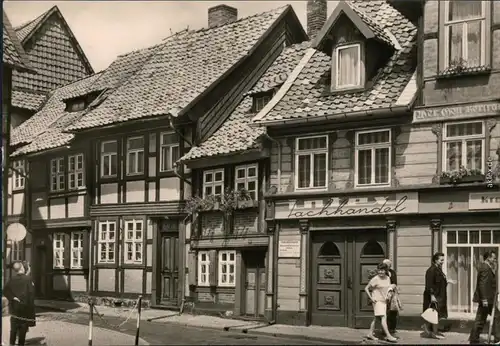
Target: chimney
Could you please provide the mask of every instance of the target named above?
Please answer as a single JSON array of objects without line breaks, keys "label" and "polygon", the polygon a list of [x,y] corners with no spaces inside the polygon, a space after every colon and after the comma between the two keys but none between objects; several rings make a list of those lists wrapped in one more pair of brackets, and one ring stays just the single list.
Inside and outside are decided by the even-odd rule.
[{"label": "chimney", "polygon": [[314,39],[316,35],[320,32],[326,21],[327,17],[327,0],[307,0],[307,33],[310,40]]},{"label": "chimney", "polygon": [[209,28],[226,24],[233,22],[237,20],[238,13],[237,9],[226,5],[217,5],[219,6],[212,7],[208,9],[208,24]]}]

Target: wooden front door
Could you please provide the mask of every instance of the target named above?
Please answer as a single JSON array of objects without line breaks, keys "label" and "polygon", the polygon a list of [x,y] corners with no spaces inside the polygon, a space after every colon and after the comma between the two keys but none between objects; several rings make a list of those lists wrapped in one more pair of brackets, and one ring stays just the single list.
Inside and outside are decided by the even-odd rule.
[{"label": "wooden front door", "polygon": [[161,251],[160,272],[160,285],[161,287],[160,304],[167,305],[177,305],[178,295],[179,267],[179,238],[178,233],[161,233],[161,240],[160,247]]},{"label": "wooden front door", "polygon": [[310,313],[312,325],[359,327],[367,327],[373,315],[371,306],[367,305],[367,299],[364,289],[367,282],[367,274],[384,259],[386,243],[385,231],[372,230],[368,231],[345,231],[315,234],[312,239],[311,250],[311,289],[310,298],[311,306]]},{"label": "wooden front door", "polygon": [[37,246],[35,255],[36,261],[31,264],[34,278],[35,294],[37,298],[47,298],[47,284],[48,286],[47,278],[52,279],[52,276],[49,276],[47,270],[47,250],[45,246]]},{"label": "wooden front door", "polygon": [[264,316],[265,310],[266,281],[265,260],[265,252],[248,252],[244,257],[245,267],[244,294],[243,315],[246,315],[250,317],[260,317]]}]

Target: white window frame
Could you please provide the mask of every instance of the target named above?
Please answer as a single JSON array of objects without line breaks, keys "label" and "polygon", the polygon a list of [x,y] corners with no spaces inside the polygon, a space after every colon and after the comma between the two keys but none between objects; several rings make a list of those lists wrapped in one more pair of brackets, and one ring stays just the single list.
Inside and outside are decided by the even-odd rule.
[{"label": "white window frame", "polygon": [[[335,89],[339,90],[340,89],[349,89],[359,87],[361,87],[362,77],[362,66],[361,47],[361,43],[355,43],[353,44],[344,45],[340,46],[334,48],[335,52],[334,51],[335,59]],[[358,78],[356,84],[349,84],[341,85],[339,84],[340,68],[340,51],[347,49],[352,48],[356,46],[358,53]]]},{"label": "white window frame", "polygon": [[[116,221],[98,221],[98,245],[97,262],[100,264],[112,264],[116,263],[117,258],[116,243],[118,229],[117,231],[117,225]],[[105,253],[107,258],[101,259],[102,248],[103,244],[107,244]],[[110,233],[110,227],[112,224],[114,228],[113,232],[114,236],[111,240]],[[102,239],[103,227],[101,227],[106,225],[106,233],[104,239]],[[113,260],[110,259],[110,253],[113,253]],[[112,251],[109,250],[112,249]]]},{"label": "white window frame", "polygon": [[[355,136],[355,169],[354,174],[355,184],[354,186],[358,188],[387,186],[391,186],[392,176],[392,152],[393,148],[392,137],[392,130],[389,128],[385,128],[381,129],[372,129],[368,130],[356,131]],[[388,183],[375,183],[375,173],[376,169],[375,160],[375,153],[376,149],[380,149],[384,148],[389,148],[388,161]],[[371,160],[372,164],[371,177],[371,183],[367,184],[359,184],[358,182],[359,170],[358,155],[359,150],[371,150]],[[373,144],[359,145],[359,134],[374,133],[376,132],[389,132],[389,138],[388,142],[383,143]]]},{"label": "white window frame", "polygon": [[[66,189],[65,174],[65,157],[58,157],[50,160],[50,190],[53,192],[63,191]],[[54,187],[54,177],[56,182]],[[54,163],[55,165],[55,172],[54,169]]]},{"label": "white window frame", "polygon": [[[220,196],[224,194],[224,168],[219,168],[221,169],[205,170],[203,172],[203,198],[207,197],[206,191],[206,187],[211,187],[213,191],[212,195],[217,195],[214,193],[215,191],[215,187],[220,186],[221,188],[221,195],[218,196]],[[215,175],[220,172],[222,176],[222,180],[215,181]],[[212,174],[212,181],[207,183],[206,178],[208,174]]]},{"label": "white window frame", "polygon": [[[179,154],[179,159],[180,157],[180,147],[178,143],[174,144],[163,144],[163,140],[164,136],[170,135],[174,134],[170,132],[165,132],[160,134],[160,172],[168,172],[173,171],[175,166],[175,162],[173,160],[173,149],[177,147]],[[165,151],[168,150],[168,158],[170,161],[171,167],[168,167],[168,161],[166,164],[164,161],[164,151]]]},{"label": "white window frame", "polygon": [[[197,255],[197,282],[198,286],[204,287],[208,287],[210,284],[210,256],[208,251],[199,251]],[[202,274],[202,269],[204,265],[206,269],[206,270],[205,274]],[[202,258],[204,254],[205,255],[205,259],[203,262]],[[201,276],[203,275],[207,275],[205,277]]]},{"label": "white window frame", "polygon": [[[85,187],[85,171],[84,154],[77,154],[75,155],[69,155],[67,163],[68,172],[68,190],[76,190]],[[78,167],[78,160],[81,159],[81,168]],[[71,161],[74,160],[74,169],[71,168]],[[78,183],[78,176],[81,175],[81,184]],[[72,181],[75,184],[72,188]]]},{"label": "white window frame", "polygon": [[[479,121],[473,120],[465,121],[445,123],[443,127],[442,144],[442,171],[447,173],[447,164],[448,160],[447,153],[447,143],[452,142],[456,142],[461,141],[462,145],[462,151],[461,155],[462,159],[461,166],[466,167],[467,155],[467,148],[466,144],[467,140],[481,140],[481,155],[482,161],[481,172],[485,173],[486,157],[485,151],[486,135],[486,129],[485,122],[480,120]],[[471,123],[482,123],[482,135],[459,136],[449,137],[447,135],[447,130],[448,126],[453,125],[468,124]]]},{"label": "white window frame", "polygon": [[271,100],[273,96],[271,95],[264,95],[256,97],[255,98],[255,112],[257,113],[261,111]]},{"label": "white window frame", "polygon": [[12,182],[13,190],[20,190],[24,189],[25,185],[25,177],[21,174],[26,174],[25,164],[25,160],[15,160],[17,161],[13,161],[12,168],[13,166],[14,170],[12,170]]},{"label": "white window frame", "polygon": [[[101,148],[100,152],[101,156],[101,161],[100,176],[103,178],[117,177],[119,164],[118,161],[118,157],[117,153],[118,149],[118,141],[116,140],[111,140],[109,141],[105,141],[101,142]],[[107,144],[112,144],[113,142],[116,146],[116,150],[113,152],[104,152],[104,146]],[[112,168],[113,157],[115,157],[116,161],[116,171],[113,175]],[[105,160],[109,160],[109,167],[108,172],[105,172],[104,163]]]},{"label": "white window frame", "polygon": [[[65,269],[64,264],[65,246],[65,238],[66,234],[64,233],[54,233],[53,236],[53,268],[58,269]],[[55,254],[60,254],[60,263],[57,263],[57,255]]]},{"label": "white window frame", "polygon": [[[467,28],[468,26],[468,22],[472,22],[481,21],[481,49],[480,66],[484,66],[486,63],[485,48],[486,44],[491,44],[486,42],[486,30],[490,30],[490,28],[486,28],[486,18],[487,14],[486,9],[486,5],[487,1],[481,1],[482,5],[482,16],[476,18],[472,18],[459,20],[450,21],[448,20],[450,7],[449,5],[450,1],[444,1],[444,24],[443,28],[444,32],[444,69],[451,67],[450,66],[449,48],[448,50],[450,39],[450,32],[448,28],[451,25],[463,23],[462,32],[462,56],[465,61],[467,61],[468,55],[468,41],[467,37],[468,32]],[[470,66],[473,67],[478,67],[476,66]]]},{"label": "white window frame", "polygon": [[[126,161],[126,167],[127,176],[141,175],[145,173],[145,163],[146,159],[145,154],[145,136],[135,136],[127,138],[126,145],[126,154],[127,152]],[[128,149],[129,143],[133,140],[137,140],[142,138],[143,142],[143,147],[140,149]],[[129,161],[132,155],[135,157],[134,171],[130,172]],[[143,160],[142,171],[139,171],[139,162],[138,158],[141,151],[143,154]]]},{"label": "white window frame", "polygon": [[11,262],[24,260],[24,253],[25,251],[24,240],[20,241],[11,241],[11,252],[10,259],[11,257]]},{"label": "white window frame", "polygon": [[[124,239],[124,263],[129,264],[142,264],[144,259],[144,221],[141,219],[133,219],[131,220],[125,220]],[[129,249],[129,244],[132,248],[132,257],[130,260],[128,257],[130,252]],[[140,237],[136,236],[140,232]],[[131,230],[128,226],[132,226]],[[136,249],[139,247],[139,251]],[[140,227],[137,226],[140,225]]]},{"label": "white window frame", "polygon": [[[259,184],[258,163],[252,163],[254,164],[240,165],[235,167],[235,191],[237,191],[238,184],[244,184],[244,189],[248,192],[254,192],[255,196],[254,200],[258,199],[259,188]],[[237,174],[239,170],[244,170],[246,175],[242,178],[238,178],[238,174]],[[249,190],[248,185],[249,182],[255,182],[255,190]],[[250,169],[255,169],[256,174],[252,177],[247,176]]]},{"label": "white window frame", "polygon": [[[70,256],[70,269],[79,269],[83,268],[84,242],[85,232],[81,231],[71,231]],[[77,264],[73,264],[75,259]],[[77,246],[75,246],[75,241],[77,242]]]},{"label": "white window frame", "polygon": [[[496,255],[499,256],[500,252],[500,244],[493,243],[493,231],[497,231],[500,230],[500,224],[488,224],[482,225],[478,224],[472,225],[460,225],[448,225],[443,227],[442,236],[442,252],[443,252],[445,261],[442,268],[445,275],[448,276],[447,270],[448,266],[447,260],[448,256],[448,247],[463,247],[471,249],[471,254],[474,254],[474,248],[491,248],[497,246],[497,250]],[[470,244],[470,232],[468,234],[468,244],[448,244],[447,232],[451,231],[486,231],[484,230],[492,231],[492,242],[489,244]],[[473,318],[476,314],[476,310],[475,305],[472,301],[476,285],[476,278],[471,274],[471,281],[469,285],[469,293],[471,308],[471,313],[450,311],[450,317],[468,317]],[[452,306],[450,300],[452,295],[448,294],[448,306],[451,310]],[[473,272],[473,261],[470,261],[470,268],[472,274]],[[500,277],[498,277],[497,288],[500,283]]]},{"label": "white window frame", "polygon": [[[329,135],[318,135],[314,136],[299,137],[295,139],[295,172],[296,170],[295,179],[295,190],[326,190],[328,186],[329,168]],[[326,154],[325,181],[325,186],[314,186],[314,154]],[[309,187],[299,187],[299,176],[298,172],[299,162],[299,156],[304,156],[309,154],[310,158],[311,167],[310,176],[310,183]],[[315,139],[314,138],[326,138],[326,148],[322,149],[299,150],[299,140]]]},{"label": "white window frame", "polygon": [[[225,250],[223,251],[219,251],[218,256],[218,287],[235,287],[236,281],[236,250]],[[226,282],[222,282],[223,275],[227,275],[227,279]],[[224,265],[228,267],[225,274],[222,269]],[[233,276],[233,281],[231,282],[228,280],[231,273]],[[232,274],[229,270],[232,264],[234,271]],[[226,261],[223,261],[222,258],[223,254],[226,254]],[[228,259],[233,255],[233,260]]]}]

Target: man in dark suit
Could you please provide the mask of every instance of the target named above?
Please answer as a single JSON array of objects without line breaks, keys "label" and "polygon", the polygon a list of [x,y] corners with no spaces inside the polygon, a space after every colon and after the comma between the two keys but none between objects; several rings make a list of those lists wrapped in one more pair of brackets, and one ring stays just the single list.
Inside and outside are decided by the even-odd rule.
[{"label": "man in dark suit", "polygon": [[[496,253],[489,251],[483,254],[484,263],[482,263],[478,269],[477,278],[477,284],[473,299],[478,305],[475,321],[469,337],[470,344],[479,344],[480,334],[485,326],[488,315],[492,314],[494,303],[498,296],[497,287],[496,266],[497,258]],[[495,343],[499,343],[500,339],[499,316],[500,312],[497,305],[495,313],[495,318],[493,324],[493,331],[492,333],[495,337]]]},{"label": "man in dark suit", "polygon": [[[390,308],[390,304],[388,304],[387,311],[387,323],[389,331],[392,336],[396,331],[398,315],[398,311],[391,311]],[[397,287],[397,276],[396,272],[392,268],[392,262],[390,259],[386,259],[382,262],[387,265],[389,269],[388,274],[388,275],[390,279],[390,283],[396,285]]]}]

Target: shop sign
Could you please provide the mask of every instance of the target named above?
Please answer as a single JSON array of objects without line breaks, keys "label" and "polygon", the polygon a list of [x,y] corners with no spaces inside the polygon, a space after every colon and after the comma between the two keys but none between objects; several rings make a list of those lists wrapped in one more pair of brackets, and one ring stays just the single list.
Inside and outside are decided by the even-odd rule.
[{"label": "shop sign", "polygon": [[276,203],[275,214],[275,219],[300,219],[334,217],[363,216],[391,215],[402,214],[418,213],[418,192],[410,192],[408,193],[396,193],[387,195],[356,197],[339,197],[309,200],[295,200]]},{"label": "shop sign", "polygon": [[292,240],[282,239],[284,240],[279,240],[278,245],[278,257],[283,258],[300,258],[301,241],[300,239],[296,240]]},{"label": "shop sign", "polygon": [[489,102],[485,103],[481,103],[451,106],[447,107],[438,107],[415,110],[413,114],[413,123],[435,122],[440,121],[452,120],[470,118],[476,118],[480,117],[500,115],[500,102]]},{"label": "shop sign", "polygon": [[469,210],[483,210],[500,209],[500,192],[484,192],[482,193],[470,193],[469,198]]}]

